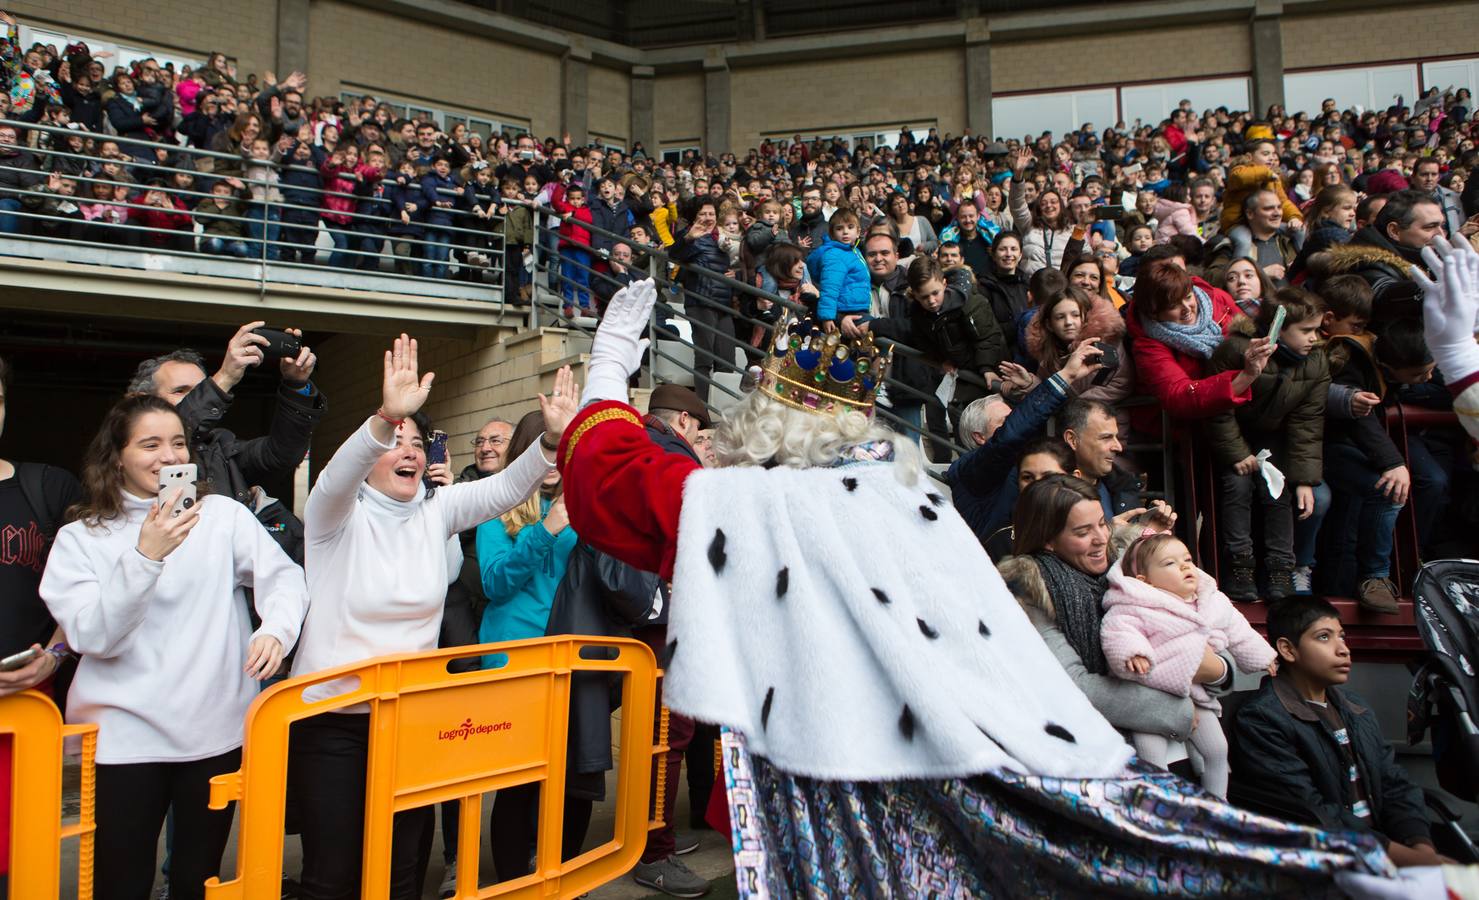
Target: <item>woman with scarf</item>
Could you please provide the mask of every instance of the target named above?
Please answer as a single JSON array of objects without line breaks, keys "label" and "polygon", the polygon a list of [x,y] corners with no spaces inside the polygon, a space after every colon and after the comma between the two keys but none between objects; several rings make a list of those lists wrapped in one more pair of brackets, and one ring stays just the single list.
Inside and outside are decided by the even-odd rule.
[{"label": "woman with scarf", "polygon": [[[1142,531],[1141,527],[1106,522],[1096,488],[1069,475],[1051,475],[1030,484],[1019,497],[1014,517],[1013,555],[1003,559],[997,567],[1041,637],[1091,704],[1115,727],[1130,731],[1150,730],[1182,740],[1189,736],[1195,711],[1189,698],[1170,695],[1111,674],[1100,643],[1100,623],[1104,613],[1102,602],[1109,586],[1107,572],[1112,562]],[[1216,695],[1232,689],[1230,661],[1208,648],[1194,679]],[[1164,516],[1161,523],[1175,520]]]},{"label": "woman with scarf", "polygon": [[1240,312],[1234,300],[1227,293],[1190,274],[1172,260],[1158,260],[1141,270],[1136,283],[1135,297],[1126,315],[1139,386],[1156,398],[1158,407],[1177,420],[1200,420],[1249,401],[1251,384],[1261,373],[1275,347],[1265,338],[1255,338],[1250,344],[1243,368],[1207,375],[1207,363]]},{"label": "woman with scarf", "polygon": [[137,93],[135,80],[128,73],[120,73],[114,77],[112,84],[114,91],[105,108],[109,122],[120,138],[131,139],[122,141],[126,152],[135,159],[143,161],[153,160],[154,148],[135,141],[155,141],[163,125],[165,116],[169,114],[170,102],[157,100],[151,105]]}]

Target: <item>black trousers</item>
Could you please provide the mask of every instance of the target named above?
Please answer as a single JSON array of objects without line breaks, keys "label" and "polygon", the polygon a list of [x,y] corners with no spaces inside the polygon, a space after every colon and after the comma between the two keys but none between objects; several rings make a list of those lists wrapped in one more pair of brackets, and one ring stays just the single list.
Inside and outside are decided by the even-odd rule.
[{"label": "black trousers", "polygon": [[[524,876],[531,872],[529,861],[536,842],[540,791],[540,784],[534,783],[498,790],[489,819],[489,838],[497,878],[500,882]],[[572,859],[580,853],[591,819],[593,804],[592,800],[573,797],[567,792],[565,799],[562,835],[562,860]]]},{"label": "black trousers", "polygon": [[[370,716],[366,714],[342,714],[328,713],[297,722],[291,728],[289,788],[297,800],[303,853],[299,896],[307,900],[356,900],[360,897]],[[425,830],[433,828],[432,807],[398,812],[393,820],[390,897],[396,900],[417,900],[421,893],[418,859]]]},{"label": "black trousers", "polygon": [[151,895],[156,867],[156,846],[167,813],[173,806],[176,824],[169,871],[170,897],[195,900],[204,897],[204,881],[219,874],[221,858],[230,833],[234,812],[234,803],[223,810],[209,810],[210,778],[240,768],[240,749],[198,761],[178,763],[102,764],[96,766],[97,790],[94,894],[100,900],[147,900]]}]

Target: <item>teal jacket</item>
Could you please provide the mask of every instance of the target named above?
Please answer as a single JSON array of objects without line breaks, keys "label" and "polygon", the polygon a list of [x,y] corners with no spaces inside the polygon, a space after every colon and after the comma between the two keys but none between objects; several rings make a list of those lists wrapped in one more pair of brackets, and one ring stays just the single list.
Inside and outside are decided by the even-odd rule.
[{"label": "teal jacket", "polygon": [[554,536],[541,524],[552,503],[541,499],[541,522],[527,525],[514,538],[510,538],[501,519],[493,519],[477,527],[476,542],[483,590],[489,600],[480,624],[479,640],[484,643],[544,637],[553,600],[565,573],[569,557],[577,542],[576,533],[568,526]]}]

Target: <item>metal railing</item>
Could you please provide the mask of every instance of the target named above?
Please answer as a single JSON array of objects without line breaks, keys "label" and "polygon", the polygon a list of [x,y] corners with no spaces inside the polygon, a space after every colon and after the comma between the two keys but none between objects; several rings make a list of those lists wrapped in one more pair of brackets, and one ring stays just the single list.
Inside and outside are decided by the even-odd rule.
[{"label": "metal railing", "polygon": [[[296,281],[312,270],[376,278],[376,285],[363,285],[339,276],[334,284],[420,293],[434,284],[477,299],[498,299],[506,283],[505,217],[497,212],[502,203],[493,183],[467,185],[461,190],[436,187],[433,202],[417,180],[398,181],[395,170],[356,170],[249,159],[241,155],[1,119],[21,134],[34,133],[55,146],[0,145],[0,154],[17,149],[34,154],[38,168],[16,164],[24,157],[0,156],[0,238],[25,240],[36,249],[88,247],[163,255],[181,260],[223,259],[260,263],[254,274],[259,282]],[[66,149],[67,138],[79,136],[131,147],[137,152],[102,158]],[[437,210],[451,221],[426,222],[429,202],[449,203]],[[416,203],[407,223],[400,218],[402,195]],[[76,188],[70,196],[50,184],[54,174],[62,185],[69,181]],[[140,158],[138,151],[154,154],[165,151],[168,162]],[[223,198],[212,189],[221,182],[233,189]],[[112,196],[100,196],[99,185],[115,187]],[[190,175],[193,183],[182,187],[176,174]],[[104,171],[104,164],[116,165],[117,175]]]},{"label": "metal railing", "polygon": [[[767,354],[768,341],[756,348],[736,334],[726,335],[726,343],[732,343],[745,354],[746,367],[685,341],[676,330],[664,327],[663,319],[669,317],[685,321],[692,330],[716,331],[714,327],[691,316],[686,306],[692,300],[696,307],[714,307],[713,301],[690,290],[672,274],[686,272],[726,287],[736,296],[766,301],[797,313],[810,312],[806,306],[729,276],[677,260],[669,248],[637,246],[628,237],[581,221],[578,227],[607,240],[633,247],[635,269],[656,282],[662,292],[650,326],[649,362],[643,373],[650,385],[659,359],[693,376],[696,386],[701,378],[709,382],[710,398],[705,404],[716,413],[724,409],[712,402],[712,390],[738,400],[742,393],[704,373],[711,367],[692,365],[662,348],[663,342],[679,343],[697,358],[712,362],[712,373],[744,376],[747,366],[759,363]],[[534,232],[539,250],[535,256],[535,283],[543,277],[549,295],[535,285],[532,317],[555,315],[566,304],[567,292],[585,289],[564,270],[566,266],[615,291],[624,283],[611,272],[609,254],[596,246],[558,233],[558,225],[571,219],[548,206],[538,206]],[[957,455],[968,451],[951,434],[930,430],[926,422],[916,425],[880,403],[874,413],[898,433],[927,438],[933,446]],[[887,396],[907,404],[939,404],[939,398],[888,375],[885,381]],[[896,357],[906,357],[934,366],[925,353],[898,341],[880,337],[875,340],[882,347],[892,347]],[[772,324],[746,315],[737,308],[724,308],[720,328],[726,319],[769,330]],[[594,334],[594,321],[568,316],[561,324],[583,333]],[[561,243],[589,254],[590,264],[558,252]],[[985,388],[986,382],[973,372],[959,371],[957,378]],[[646,260],[644,271],[637,259]]]}]

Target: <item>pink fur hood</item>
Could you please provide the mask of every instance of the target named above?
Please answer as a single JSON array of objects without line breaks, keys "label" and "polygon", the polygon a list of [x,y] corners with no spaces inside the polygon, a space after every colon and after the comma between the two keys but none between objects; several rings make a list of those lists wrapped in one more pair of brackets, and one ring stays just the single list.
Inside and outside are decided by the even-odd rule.
[{"label": "pink fur hood", "polygon": [[[1247,674],[1267,667],[1276,657],[1275,651],[1251,626],[1209,575],[1199,569],[1196,602],[1189,602],[1125,574],[1117,562],[1108,573],[1110,586],[1103,601],[1105,612],[1101,625],[1101,644],[1113,674],[1179,696],[1190,696],[1198,706],[1219,712],[1220,705],[1192,680],[1209,644],[1214,651],[1229,650],[1239,670]],[[1125,663],[1134,656],[1145,656],[1152,664],[1148,674],[1141,676],[1129,671]]]}]

